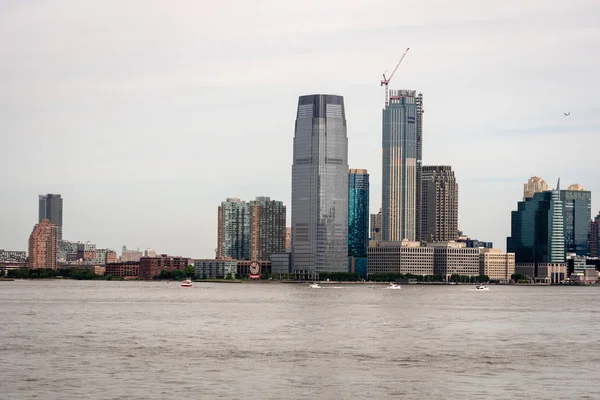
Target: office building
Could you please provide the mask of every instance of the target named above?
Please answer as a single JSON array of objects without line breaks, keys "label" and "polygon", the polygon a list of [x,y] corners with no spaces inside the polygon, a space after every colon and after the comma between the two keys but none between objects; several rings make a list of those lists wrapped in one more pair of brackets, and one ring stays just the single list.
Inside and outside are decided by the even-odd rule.
[{"label": "office building", "polygon": [[388,104],[383,111],[382,136],[382,227],[382,240],[387,241],[397,241],[406,240],[413,241],[417,239],[417,210],[418,198],[420,194],[417,190],[419,186],[417,172],[417,167],[422,151],[421,135],[423,131],[418,127],[422,120],[422,95],[412,90],[391,90]]},{"label": "office building", "polygon": [[141,257],[139,261],[139,277],[146,280],[152,279],[158,275],[164,270],[169,271],[177,270],[184,271],[189,264],[189,258],[182,257],[178,256],[174,257],[163,254],[156,257]]},{"label": "office building", "polygon": [[480,275],[487,275],[490,280],[504,282],[510,281],[511,277],[515,272],[515,257],[514,253],[503,253],[500,249],[484,248],[480,248]]},{"label": "office building", "polygon": [[370,240],[376,242],[382,242],[382,209],[380,208],[378,214],[371,214],[370,219]]},{"label": "office building", "polygon": [[523,202],[527,199],[532,197],[535,193],[539,192],[548,191],[548,184],[541,178],[536,176],[532,176],[524,186]]},{"label": "office building", "polygon": [[457,240],[458,235],[458,185],[456,182],[455,176],[450,166],[422,166],[421,199],[421,240],[428,242],[445,242]]},{"label": "office building", "polygon": [[126,246],[124,245],[122,249],[121,255],[119,259],[120,262],[139,262],[140,260],[143,256],[143,252],[139,251],[139,249],[137,250],[128,250]]},{"label": "office building", "polygon": [[194,261],[195,274],[198,278],[205,279],[224,278],[231,274],[232,279],[236,277],[237,267],[237,260],[227,259],[200,259]]},{"label": "office building", "polygon": [[426,247],[432,247],[434,250],[434,275],[441,275],[443,280],[448,281],[452,275],[472,276],[476,276],[480,275],[480,249],[476,248],[467,248],[464,243],[454,242],[436,242],[432,243],[428,243]]},{"label": "office building", "polygon": [[48,194],[44,195],[39,195],[39,217],[38,222],[40,223],[47,218],[51,223],[57,227],[58,236],[58,240],[62,240],[63,214],[63,200],[60,194]]},{"label": "office building", "polygon": [[600,251],[600,212],[590,224],[590,229],[589,252],[589,257],[599,257]]},{"label": "office building", "polygon": [[286,227],[286,233],[285,246],[286,252],[290,252],[291,254],[292,233],[292,228],[290,227]]},{"label": "office building", "polygon": [[343,96],[317,94],[299,97],[294,140],[292,175],[292,269],[299,279],[316,279],[320,272],[348,272],[348,142]]},{"label": "office building", "polygon": [[511,236],[507,238],[507,251],[515,254],[515,264],[531,264],[533,268],[534,278],[539,276],[538,265],[543,264],[565,264],[565,250],[563,206],[558,183],[556,190],[537,192],[532,197],[518,203],[518,209],[511,212]]},{"label": "office building", "polygon": [[222,202],[218,209],[218,239],[216,255],[217,258],[249,259],[250,255],[250,245],[249,241],[250,225],[250,217],[248,203],[243,201],[238,198],[229,198],[224,202]]},{"label": "office building", "polygon": [[589,252],[590,226],[591,216],[591,191],[585,191],[580,184],[573,184],[566,190],[560,190],[560,197],[563,206],[564,224],[565,252],[570,253],[575,253],[581,256],[587,256]]},{"label": "office building", "polygon": [[373,242],[373,245],[368,248],[368,275],[387,273],[422,275],[434,275],[434,248],[421,246],[419,242],[410,242],[406,241],[389,241]]},{"label": "office building", "polygon": [[28,266],[31,269],[46,268],[56,269],[57,263],[57,252],[58,230],[57,226],[51,223],[48,219],[44,219],[40,223],[36,224],[29,238],[29,255]]},{"label": "office building", "polygon": [[366,257],[369,238],[369,175],[366,169],[350,169],[348,177],[348,255],[358,257]]},{"label": "office building", "polygon": [[250,259],[256,261],[269,261],[271,254],[284,252],[286,239],[286,208],[281,201],[272,200],[268,197],[256,197],[255,200],[249,202],[248,208],[250,221],[249,228],[249,247]]}]

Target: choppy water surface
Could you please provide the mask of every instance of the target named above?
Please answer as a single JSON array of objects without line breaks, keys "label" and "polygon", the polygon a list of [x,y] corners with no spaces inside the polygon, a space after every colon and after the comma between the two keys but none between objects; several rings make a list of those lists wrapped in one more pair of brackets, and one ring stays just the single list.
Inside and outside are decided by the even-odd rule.
[{"label": "choppy water surface", "polygon": [[402,290],[384,290],[382,286],[354,285],[310,289],[305,285],[195,283],[193,288],[181,288],[177,282],[85,282],[56,280],[0,282],[0,398],[5,399],[169,399],[173,398],[272,399],[504,399],[523,398],[556,399],[600,399],[600,287],[526,287],[492,286],[489,292],[478,292],[467,286],[404,286]]}]

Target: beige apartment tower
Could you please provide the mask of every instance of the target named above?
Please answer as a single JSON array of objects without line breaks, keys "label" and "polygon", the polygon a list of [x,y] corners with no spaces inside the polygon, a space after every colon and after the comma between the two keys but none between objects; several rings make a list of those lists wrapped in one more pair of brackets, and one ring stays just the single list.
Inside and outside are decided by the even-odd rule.
[{"label": "beige apartment tower", "polygon": [[541,178],[537,176],[532,176],[524,186],[523,202],[524,201],[529,198],[533,197],[534,193],[541,192],[548,190],[548,184]]},{"label": "beige apartment tower", "polygon": [[458,185],[456,182],[455,176],[450,166],[422,166],[421,199],[421,227],[420,236],[421,240],[428,242],[444,242],[456,240],[458,236]]}]

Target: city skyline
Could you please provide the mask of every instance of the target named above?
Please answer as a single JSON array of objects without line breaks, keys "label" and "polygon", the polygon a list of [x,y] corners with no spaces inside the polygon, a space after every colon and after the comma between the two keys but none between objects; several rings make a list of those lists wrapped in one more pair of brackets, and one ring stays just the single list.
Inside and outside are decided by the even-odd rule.
[{"label": "city skyline", "polygon": [[[63,239],[88,241],[117,250],[123,245],[160,248],[162,252],[201,258],[213,256],[216,240],[214,206],[227,197],[251,198],[267,195],[291,205],[290,167],[294,110],[297,96],[311,91],[344,94],[349,125],[349,163],[371,171],[371,213],[376,213],[381,203],[381,113],[384,91],[379,85],[381,73],[391,68],[408,45],[412,48],[390,84],[390,89],[413,87],[426,95],[423,163],[451,165],[461,183],[460,230],[503,246],[510,231],[510,212],[522,195],[522,184],[533,175],[579,183],[593,193],[600,193],[600,184],[595,176],[600,125],[595,100],[600,84],[593,75],[600,65],[594,54],[599,39],[595,33],[600,7],[596,2],[529,2],[526,6],[493,4],[484,10],[459,1],[451,8],[387,3],[390,12],[383,15],[372,5],[344,2],[333,25],[327,13],[311,13],[310,24],[288,25],[280,15],[308,16],[306,6],[277,4],[264,16],[239,3],[246,17],[230,16],[225,5],[217,5],[209,18],[198,4],[180,10],[153,2],[142,16],[135,5],[88,4],[85,13],[61,3],[12,3],[0,5],[0,27],[11,40],[0,43],[3,60],[0,100],[10,112],[0,126],[9,138],[0,167],[7,175],[0,193],[3,203],[0,220],[11,229],[0,231],[0,247],[25,251],[31,227],[37,220],[33,202],[40,193],[60,193],[65,200]],[[600,196],[592,197],[592,216],[600,211]],[[526,93],[526,102],[508,100],[513,93]],[[218,23],[227,18],[244,24],[236,26]],[[556,102],[557,95],[569,98],[569,102]],[[313,46],[315,38],[321,39],[322,47]]]}]

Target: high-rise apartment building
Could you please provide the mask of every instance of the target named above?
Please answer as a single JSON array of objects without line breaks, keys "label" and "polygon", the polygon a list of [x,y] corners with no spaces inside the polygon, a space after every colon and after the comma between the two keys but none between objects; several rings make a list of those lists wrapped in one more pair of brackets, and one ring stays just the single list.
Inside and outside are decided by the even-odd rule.
[{"label": "high-rise apartment building", "polygon": [[458,235],[458,185],[456,182],[455,176],[450,166],[422,166],[421,221],[421,240],[429,242],[444,242],[457,240]]},{"label": "high-rise apartment building", "polygon": [[58,236],[58,240],[62,240],[63,212],[63,200],[60,194],[48,194],[44,195],[39,195],[39,217],[38,222],[40,223],[47,218],[51,223],[57,227]]},{"label": "high-rise apartment building", "polygon": [[587,256],[589,252],[590,226],[591,216],[591,191],[585,191],[580,184],[574,184],[569,186],[568,190],[560,190],[560,197],[563,205],[564,223],[565,251],[568,253],[575,253],[581,256]]},{"label": "high-rise apartment building", "polygon": [[348,255],[356,257],[366,257],[369,238],[369,175],[366,169],[350,169],[348,177]]},{"label": "high-rise apartment building", "polygon": [[250,255],[249,247],[250,217],[248,203],[243,201],[238,198],[229,198],[224,202],[222,202],[218,209],[218,238],[216,258],[249,259]]},{"label": "high-rise apartment building", "polygon": [[295,129],[292,174],[292,269],[296,276],[307,279],[315,279],[319,272],[346,272],[348,268],[348,163],[348,142],[343,96],[317,94],[299,97]]},{"label": "high-rise apartment building", "polygon": [[57,226],[51,223],[49,219],[43,219],[40,223],[36,224],[29,238],[29,254],[28,267],[31,269],[46,268],[56,269],[58,232]]},{"label": "high-rise apartment building", "polygon": [[600,212],[590,224],[590,228],[589,251],[589,257],[600,257]]},{"label": "high-rise apartment building", "polygon": [[382,241],[382,212],[381,207],[377,214],[371,214],[370,219],[370,237],[371,241],[380,242]]},{"label": "high-rise apartment building", "polygon": [[268,197],[258,197],[254,200],[249,202],[250,229],[249,230],[249,243],[250,259],[257,261],[266,261],[271,259],[271,254],[280,253],[285,252],[286,238],[286,208],[281,201],[272,200]]},{"label": "high-rise apartment building", "polygon": [[532,176],[524,186],[524,190],[523,201],[524,201],[528,198],[532,198],[534,194],[538,192],[542,192],[548,190],[548,184],[541,178],[536,176]]},{"label": "high-rise apartment building", "polygon": [[558,184],[556,190],[537,192],[532,197],[518,203],[518,211],[512,211],[511,220],[511,236],[507,238],[507,251],[515,254],[515,263],[531,263],[535,269],[532,273],[534,277],[539,277],[538,264],[561,263],[565,262],[564,213],[559,186]]},{"label": "high-rise apartment building", "polygon": [[417,221],[419,217],[416,206],[421,204],[419,198],[420,159],[422,152],[422,129],[418,128],[422,120],[422,95],[413,90],[391,90],[390,94],[389,103],[383,111],[382,134],[382,146],[383,152],[382,167],[382,235],[384,241],[397,241],[405,239],[413,242],[417,237]]}]

